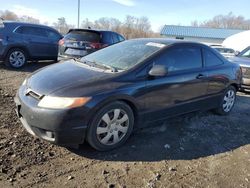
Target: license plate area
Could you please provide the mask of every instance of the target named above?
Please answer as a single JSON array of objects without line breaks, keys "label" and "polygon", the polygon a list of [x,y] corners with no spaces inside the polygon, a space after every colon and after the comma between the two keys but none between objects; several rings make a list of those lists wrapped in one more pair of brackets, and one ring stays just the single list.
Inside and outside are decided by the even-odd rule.
[{"label": "license plate area", "polygon": [[84,56],[87,54],[87,51],[83,50],[73,49],[70,49],[70,48],[66,50],[65,53],[65,54],[69,55]]}]

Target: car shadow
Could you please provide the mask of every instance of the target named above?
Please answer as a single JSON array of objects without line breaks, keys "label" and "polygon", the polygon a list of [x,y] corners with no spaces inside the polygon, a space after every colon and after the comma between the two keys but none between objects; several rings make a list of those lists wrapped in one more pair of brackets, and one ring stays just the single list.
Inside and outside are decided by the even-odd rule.
[{"label": "car shadow", "polygon": [[79,149],[70,149],[70,151],[80,156],[95,159],[109,161],[147,161],[149,162],[165,160],[189,160],[218,154],[234,150],[242,146],[250,144],[250,127],[249,129],[250,121],[249,116],[250,96],[242,93],[238,97],[238,101],[230,115],[226,116],[218,116],[211,112],[204,112],[194,113],[179,117],[168,119],[165,123],[152,125],[149,127],[136,131],[126,143],[121,148],[106,152],[99,152],[93,149],[86,143],[82,145]]},{"label": "car shadow", "polygon": [[33,62],[29,62],[22,67],[23,68],[17,69],[10,67],[5,66],[3,62],[0,62],[0,69],[11,70],[9,71],[24,72],[31,73],[37,70],[52,64],[57,63],[54,61],[31,61]]}]

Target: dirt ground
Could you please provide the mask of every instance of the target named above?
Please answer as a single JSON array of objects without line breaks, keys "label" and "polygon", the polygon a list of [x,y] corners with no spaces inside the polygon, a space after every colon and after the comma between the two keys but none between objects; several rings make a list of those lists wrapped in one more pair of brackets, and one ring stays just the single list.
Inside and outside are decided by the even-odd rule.
[{"label": "dirt ground", "polygon": [[14,111],[15,105],[13,99],[19,86],[27,75],[36,70],[49,64],[44,62],[25,65],[23,69],[17,71],[8,69],[0,64],[0,187],[98,187],[121,187],[125,188],[136,187],[146,187],[150,188],[157,187],[207,187],[214,188],[218,187],[227,188],[234,187],[238,188],[250,186],[250,94],[238,93],[237,102],[234,109],[230,115],[221,117],[209,112],[197,113],[170,119],[163,124],[153,125],[151,127],[136,131],[123,147],[109,152],[98,152],[94,150],[86,143],[78,149],[68,149],[49,144],[28,134],[22,127]]}]

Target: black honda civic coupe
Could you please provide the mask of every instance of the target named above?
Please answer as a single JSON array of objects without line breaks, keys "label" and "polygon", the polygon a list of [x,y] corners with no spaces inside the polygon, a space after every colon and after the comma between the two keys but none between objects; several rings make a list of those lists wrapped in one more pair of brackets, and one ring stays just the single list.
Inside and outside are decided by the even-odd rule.
[{"label": "black honda civic coupe", "polygon": [[236,93],[241,83],[241,70],[239,65],[231,63],[217,52],[209,47],[198,43],[163,39],[135,39],[119,43],[88,55],[79,60],[74,59],[49,66],[36,72],[25,79],[18,92],[15,101],[17,108],[17,113],[23,125],[28,132],[54,144],[63,145],[79,145],[86,140],[94,148],[101,151],[109,150],[122,145],[129,137],[134,129],[151,122],[165,119],[169,117],[197,111],[212,109],[219,114],[226,115],[232,110],[236,99]]}]

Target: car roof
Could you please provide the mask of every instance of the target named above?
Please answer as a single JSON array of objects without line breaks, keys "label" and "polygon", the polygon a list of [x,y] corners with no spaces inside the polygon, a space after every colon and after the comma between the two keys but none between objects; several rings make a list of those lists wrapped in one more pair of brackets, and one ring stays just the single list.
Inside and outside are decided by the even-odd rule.
[{"label": "car roof", "polygon": [[100,33],[107,32],[114,33],[118,33],[113,31],[108,30],[96,29],[91,29],[85,28],[87,29],[73,28],[75,29],[70,29],[68,32],[68,33],[72,31],[87,31]]},{"label": "car roof", "polygon": [[205,46],[209,47],[208,46],[202,43],[192,41],[184,40],[175,39],[161,38],[140,38],[136,39],[130,39],[133,40],[138,40],[148,42],[146,41],[151,42],[159,43],[167,45],[176,44],[193,44],[203,46]]},{"label": "car roof", "polygon": [[44,25],[40,24],[30,23],[26,22],[16,21],[4,20],[1,22],[5,24],[9,25],[8,24],[16,26],[14,27],[21,26],[34,26],[50,29],[58,32],[57,30],[49,26]]}]

